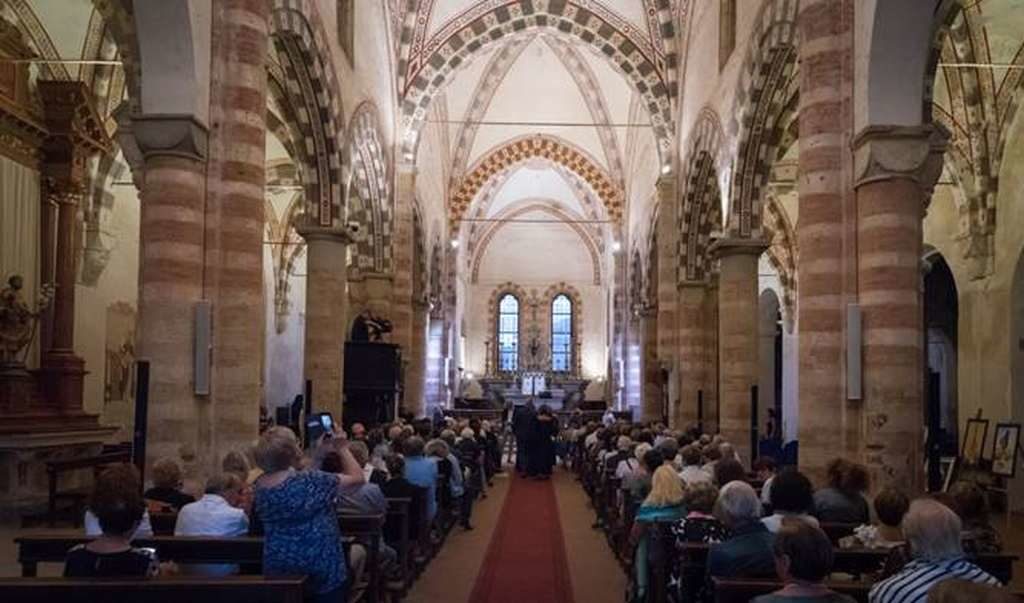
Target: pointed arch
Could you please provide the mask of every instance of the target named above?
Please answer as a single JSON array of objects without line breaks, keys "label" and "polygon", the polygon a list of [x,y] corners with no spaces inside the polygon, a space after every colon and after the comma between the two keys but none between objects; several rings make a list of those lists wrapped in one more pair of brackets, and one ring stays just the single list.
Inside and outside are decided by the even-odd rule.
[{"label": "pointed arch", "polygon": [[769,245],[767,251],[768,259],[778,274],[782,288],[782,300],[783,315],[787,324],[787,331],[791,332],[796,317],[797,263],[798,252],[796,231],[785,210],[774,195],[768,195],[765,205],[764,220],[765,235]]},{"label": "pointed arch", "polygon": [[382,142],[378,110],[374,104],[368,101],[358,106],[350,121],[347,148],[352,163],[347,186],[347,199],[359,201],[350,204],[348,219],[357,222],[366,228],[367,235],[355,245],[356,266],[359,270],[378,273],[388,273],[392,267],[393,210],[390,171]]},{"label": "pointed arch", "polygon": [[682,210],[678,214],[679,245],[677,274],[679,279],[685,281],[701,281],[708,277],[710,263],[707,254],[711,233],[721,226],[721,198],[718,175],[725,162],[723,144],[724,135],[718,115],[709,108],[703,108],[695,124],[683,174],[684,190],[682,198]]}]

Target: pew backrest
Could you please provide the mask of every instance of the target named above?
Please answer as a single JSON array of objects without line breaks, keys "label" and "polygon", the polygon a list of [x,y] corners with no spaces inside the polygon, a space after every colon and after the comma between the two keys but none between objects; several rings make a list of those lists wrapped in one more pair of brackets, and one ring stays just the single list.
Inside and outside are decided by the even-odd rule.
[{"label": "pew backrest", "polygon": [[6,603],[38,603],[42,601],[60,601],[64,603],[106,603],[110,601],[144,601],[148,603],[222,603],[228,601],[245,601],[249,603],[303,603],[305,576],[266,577],[262,576],[234,576],[213,578],[192,576],[172,576],[153,578],[99,578],[81,579],[59,578],[0,578],[0,599]]},{"label": "pew backrest", "polygon": [[[714,592],[714,602],[719,603],[746,603],[759,596],[771,593],[783,587],[782,583],[771,581],[713,578]],[[859,603],[867,603],[871,584],[866,582],[847,581],[845,582],[830,582],[826,585],[834,591],[851,597]]]}]

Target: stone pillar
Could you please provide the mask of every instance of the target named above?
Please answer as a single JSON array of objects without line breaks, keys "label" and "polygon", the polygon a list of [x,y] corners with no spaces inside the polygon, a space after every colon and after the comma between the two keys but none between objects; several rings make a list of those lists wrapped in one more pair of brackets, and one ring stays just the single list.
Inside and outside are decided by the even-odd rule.
[{"label": "stone pillar", "polygon": [[759,258],[766,248],[765,242],[749,239],[721,239],[713,243],[709,252],[720,261],[718,304],[720,319],[718,323],[719,392],[720,404],[719,428],[724,438],[734,445],[744,462],[751,462],[751,387],[758,383],[758,268]]},{"label": "stone pillar", "polygon": [[177,456],[182,445],[199,451],[197,423],[206,416],[204,404],[195,398],[193,384],[194,306],[203,297],[204,249],[203,218],[206,184],[207,129],[189,116],[136,116],[131,119],[131,132],[144,160],[144,177],[141,195],[137,353],[139,359],[150,362],[147,457],[151,461],[166,456]]},{"label": "stone pillar", "polygon": [[856,261],[849,173],[849,132],[852,84],[851,20],[843,17],[844,0],[804,0],[798,16],[800,73],[799,126],[801,137],[798,172],[799,219],[797,223],[799,288],[797,308],[799,329],[798,384],[800,467],[819,487],[824,484],[826,463],[838,456],[856,459],[861,419],[859,404],[847,402],[845,391],[845,308],[855,298],[857,285],[852,267]]},{"label": "stone pillar", "polygon": [[305,378],[312,381],[314,412],[332,412],[338,421],[343,413],[343,352],[350,322],[346,320],[348,312],[347,271],[347,247],[353,241],[346,229],[305,225],[297,230],[306,241],[307,265],[304,356]]},{"label": "stone pillar", "polygon": [[211,55],[211,122],[218,127],[211,129],[206,212],[206,298],[212,302],[213,324],[212,390],[209,399],[212,420],[207,424],[215,450],[198,457],[215,465],[226,451],[245,449],[258,435],[259,406],[263,401],[263,358],[266,320],[263,280],[263,244],[265,224],[265,163],[267,79],[265,70],[268,56],[270,3],[263,0],[222,0],[213,4],[213,37]]},{"label": "stone pillar", "polygon": [[663,388],[661,383],[657,344],[659,327],[657,308],[649,308],[642,311],[640,318],[640,348],[642,372],[641,420],[645,422],[654,421],[659,421],[663,419],[662,393]]},{"label": "stone pillar", "polygon": [[390,318],[393,325],[392,341],[401,347],[405,378],[402,407],[403,411],[408,411],[411,405],[416,404],[412,399],[410,376],[415,370],[411,364],[417,361],[412,345],[413,331],[413,245],[413,208],[416,191],[416,166],[406,163],[400,163],[397,169],[397,184],[395,194],[393,236],[393,282],[392,297],[393,301]]},{"label": "stone pillar", "polygon": [[658,279],[657,302],[657,357],[659,372],[663,366],[668,373],[668,380],[660,386],[668,397],[667,422],[674,428],[679,428],[678,419],[680,402],[679,373],[678,369],[679,355],[677,334],[678,304],[678,244],[677,211],[678,207],[676,175],[662,175],[657,182],[659,205],[657,228]]},{"label": "stone pillar", "polygon": [[434,407],[444,407],[447,397],[444,388],[444,378],[445,360],[448,347],[443,310],[439,312],[435,310],[431,312],[427,325],[426,364],[424,379],[425,387],[425,398],[428,414],[432,412]]},{"label": "stone pillar", "polygon": [[942,170],[947,133],[938,126],[905,127],[870,126],[854,139],[857,213],[858,282],[862,314],[864,435],[863,457],[877,489],[893,482],[914,493],[923,490],[922,464],[923,370],[924,355],[923,308],[921,289],[922,221],[927,202]]},{"label": "stone pillar", "polygon": [[699,281],[685,281],[678,286],[679,301],[678,314],[678,333],[679,355],[678,363],[679,381],[679,403],[676,408],[675,417],[675,425],[677,429],[686,429],[698,420],[698,400],[699,392],[705,389],[707,366],[705,357],[706,343],[704,335],[705,321],[705,306],[707,295],[707,284]]},{"label": "stone pillar", "polygon": [[410,352],[405,379],[406,388],[404,409],[418,417],[424,416],[426,408],[426,383],[427,335],[429,308],[426,303],[420,300],[414,300],[412,304],[412,318],[410,344]]},{"label": "stone pillar", "polygon": [[67,414],[81,414],[83,405],[84,360],[75,354],[74,344],[76,267],[78,252],[78,208],[88,185],[87,160],[94,153],[111,152],[110,142],[92,103],[92,96],[83,83],[75,81],[39,81],[38,88],[49,136],[43,146],[43,167],[47,197],[43,220],[46,231],[43,241],[44,278],[50,275],[56,284],[51,321],[47,328],[48,349],[44,349],[41,361],[43,392],[47,402]]}]

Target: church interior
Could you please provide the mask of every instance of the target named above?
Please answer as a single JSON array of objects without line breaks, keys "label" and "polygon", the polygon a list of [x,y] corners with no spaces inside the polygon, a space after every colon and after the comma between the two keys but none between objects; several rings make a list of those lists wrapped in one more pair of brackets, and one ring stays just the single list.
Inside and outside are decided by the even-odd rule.
[{"label": "church interior", "polygon": [[[670,440],[688,501],[685,448],[695,447],[714,463],[727,444],[759,493],[758,459],[807,477],[817,490],[831,482],[838,457],[863,468],[870,502],[892,488],[942,501],[962,482],[977,490],[1002,540],[1003,583],[1024,590],[1024,474],[1020,429],[1024,415],[1024,133],[1024,0],[0,0],[0,600],[38,579],[57,597],[69,584],[52,558],[96,502],[108,469],[132,465],[139,490],[176,466],[178,485],[206,501],[234,454],[266,474],[260,451],[287,427],[310,463],[333,436],[344,482],[350,447],[366,440],[365,479],[391,471],[391,452],[418,468],[409,440],[458,456],[459,499],[476,498],[472,532],[467,508],[437,493],[439,519],[414,535],[396,588],[374,545],[362,591],[345,582],[349,600],[468,601],[654,601],[749,600],[663,592],[667,569],[646,571],[649,531],[637,537],[623,476],[603,473],[606,458]],[[259,570],[262,535],[256,541],[255,573],[241,544],[198,561],[237,562],[246,576],[187,578],[199,600],[222,579],[249,600],[302,600]],[[145,497],[159,556],[189,558],[157,533],[162,510]],[[267,501],[262,476],[243,488],[256,508]],[[131,599],[160,601],[162,575]],[[556,470],[515,464],[524,453],[528,463],[549,454]],[[367,541],[365,524],[348,517],[340,526]],[[609,448],[591,459],[591,435]],[[869,585],[841,591],[866,601]]]}]

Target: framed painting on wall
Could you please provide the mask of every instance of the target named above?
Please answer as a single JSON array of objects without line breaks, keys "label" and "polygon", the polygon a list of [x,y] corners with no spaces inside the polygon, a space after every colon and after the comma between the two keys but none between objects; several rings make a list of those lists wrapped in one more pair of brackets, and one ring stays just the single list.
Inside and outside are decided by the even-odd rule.
[{"label": "framed painting on wall", "polygon": [[998,423],[995,430],[994,437],[992,459],[992,471],[994,475],[1011,478],[1015,476],[1017,454],[1021,424],[1003,423]]},{"label": "framed painting on wall", "polygon": [[964,437],[961,458],[962,462],[965,466],[974,467],[978,466],[982,459],[989,421],[986,419],[976,419],[968,419]]}]

